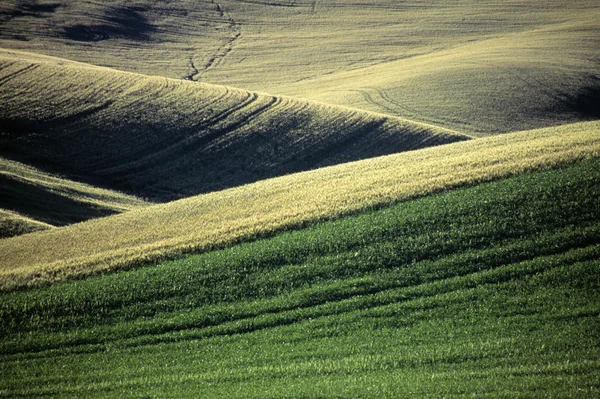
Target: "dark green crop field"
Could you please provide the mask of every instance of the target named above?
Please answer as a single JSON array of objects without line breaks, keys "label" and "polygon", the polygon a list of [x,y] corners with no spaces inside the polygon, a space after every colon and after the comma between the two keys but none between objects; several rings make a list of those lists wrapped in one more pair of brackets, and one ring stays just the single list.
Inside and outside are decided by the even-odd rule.
[{"label": "dark green crop field", "polygon": [[600,393],[600,177],[600,160],[592,158],[556,170],[533,172],[501,181],[455,190],[261,240],[162,264],[39,288],[0,294],[0,397],[188,397],[225,398],[342,397],[597,397]]}]

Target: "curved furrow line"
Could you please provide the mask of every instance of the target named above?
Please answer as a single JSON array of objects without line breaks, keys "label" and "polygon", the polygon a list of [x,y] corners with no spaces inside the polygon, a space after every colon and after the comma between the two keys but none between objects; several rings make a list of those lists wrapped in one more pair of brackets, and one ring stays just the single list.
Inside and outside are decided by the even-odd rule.
[{"label": "curved furrow line", "polygon": [[[0,78],[0,86],[4,85],[7,82],[23,74],[25,74],[30,71],[32,71],[39,67],[39,65],[31,64],[5,75]],[[13,64],[9,66],[12,66],[16,64],[16,63]],[[2,71],[3,73],[5,68],[3,68]]]},{"label": "curved furrow line", "polygon": [[[361,89],[349,90],[352,92],[356,92],[362,95],[366,102],[370,104],[383,111],[392,115],[396,115],[397,110],[379,102],[375,100],[369,92],[372,88],[368,88],[367,90]],[[376,90],[378,89],[373,89]]]},{"label": "curved furrow line", "polygon": [[[376,88],[371,88],[376,91],[379,96],[387,103],[391,104],[396,107],[400,108],[408,112],[408,113],[412,115],[417,115],[418,113],[414,111],[416,110],[411,109],[405,105],[397,102],[397,101],[392,100],[384,89]],[[395,112],[397,113],[397,109]]]},{"label": "curved furrow line", "polygon": [[218,147],[221,144],[230,141],[235,141],[236,137],[245,134],[250,134],[255,136],[259,136],[263,134],[262,130],[262,126],[266,126],[270,120],[277,119],[283,115],[279,107],[282,103],[281,97],[276,96],[267,96],[263,98],[264,104],[261,104],[254,109],[237,117],[235,121],[222,129],[225,133],[215,138],[209,145],[203,146],[200,152],[210,152],[212,148]]},{"label": "curved furrow line", "polygon": [[109,168],[99,169],[97,174],[106,176],[114,174],[123,175],[134,175],[137,173],[144,173],[148,164],[158,164],[175,156],[182,157],[190,152],[185,149],[191,146],[201,146],[213,140],[217,137],[222,134],[222,130],[214,130],[214,126],[233,117],[238,112],[242,109],[249,106],[258,100],[258,96],[254,93],[245,93],[245,98],[241,101],[225,110],[199,122],[182,131],[175,135],[164,136],[169,142],[152,143],[152,146],[144,146],[140,151],[140,156],[129,162]]}]

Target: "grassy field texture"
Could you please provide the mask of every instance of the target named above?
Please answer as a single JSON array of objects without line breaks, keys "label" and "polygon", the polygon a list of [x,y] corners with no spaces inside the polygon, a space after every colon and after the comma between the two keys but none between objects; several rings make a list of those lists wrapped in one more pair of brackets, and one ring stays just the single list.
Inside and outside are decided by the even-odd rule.
[{"label": "grassy field texture", "polygon": [[307,80],[288,86],[267,88],[273,93],[293,93],[297,96],[415,119],[480,135],[487,135],[583,120],[600,118],[600,62],[597,57],[600,46],[600,8],[595,12],[590,12],[580,19],[491,39],[475,41],[445,50]]},{"label": "grassy field texture", "polygon": [[0,397],[178,397],[243,398],[322,397],[354,398],[443,397],[597,397],[600,393],[600,185],[600,161],[595,158],[552,170],[533,172],[503,180],[454,190],[225,249],[144,268],[56,284],[50,287],[0,294]]},{"label": "grassy field texture", "polygon": [[110,0],[102,2],[54,1],[50,3],[17,2],[0,5],[0,47],[27,50],[129,71],[229,85],[259,91],[311,98],[422,120],[480,134],[520,130],[569,122],[589,116],[588,98],[598,100],[598,62],[600,6],[596,0],[550,0],[542,2],[518,0],[447,1],[443,0],[285,1],[182,0],[176,3]]},{"label": "grassy field texture", "polygon": [[300,227],[312,222],[404,200],[459,186],[496,179],[534,169],[550,167],[600,155],[600,122],[587,122],[567,126],[516,133],[456,143],[324,168],[267,180],[240,187],[157,205],[61,228],[0,240],[0,286],[4,291],[28,285],[41,284],[102,271],[134,266],[191,251],[203,251],[287,229]]},{"label": "grassy field texture", "polygon": [[1,209],[0,210],[0,239],[16,236],[36,231],[44,230],[55,227],[54,226],[32,219],[18,213]]},{"label": "grassy field texture", "polygon": [[264,95],[232,88],[128,73],[31,54],[5,50],[0,52],[0,155],[97,186],[121,191],[160,202],[227,188],[289,173],[350,161],[468,139],[466,135],[440,128],[373,113],[289,98]]},{"label": "grassy field texture", "polygon": [[[15,219],[14,212],[38,222],[36,226],[48,225],[61,226],[94,218],[127,211],[151,205],[149,203],[132,196],[109,190],[96,188],[92,186],[48,174],[29,166],[0,157],[0,188],[2,192],[0,199],[0,209],[13,212],[13,216],[6,219]],[[7,235],[7,231],[3,226],[0,230],[0,235]],[[23,223],[25,219],[19,218]]]}]

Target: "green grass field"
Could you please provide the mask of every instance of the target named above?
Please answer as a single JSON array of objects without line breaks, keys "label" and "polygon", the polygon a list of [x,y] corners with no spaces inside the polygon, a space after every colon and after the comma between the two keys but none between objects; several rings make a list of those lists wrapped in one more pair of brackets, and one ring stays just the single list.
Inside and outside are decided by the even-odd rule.
[{"label": "green grass field", "polygon": [[456,396],[499,397],[594,397],[599,394],[600,268],[600,161],[593,159],[550,171],[531,173],[509,179],[444,193],[222,250],[126,272],[57,284],[51,287],[1,294],[2,327],[0,393],[5,397],[45,395],[67,397],[362,397]]},{"label": "green grass field", "polygon": [[596,0],[402,0],[258,0],[104,1],[21,0],[0,2],[0,398],[600,398],[600,3]]}]

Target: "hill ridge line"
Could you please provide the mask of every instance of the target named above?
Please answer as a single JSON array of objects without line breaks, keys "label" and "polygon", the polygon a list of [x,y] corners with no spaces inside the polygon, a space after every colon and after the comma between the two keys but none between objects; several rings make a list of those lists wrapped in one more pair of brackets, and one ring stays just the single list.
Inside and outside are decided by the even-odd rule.
[{"label": "hill ridge line", "polygon": [[[478,138],[468,133],[445,127],[390,114],[344,105],[336,104],[284,94],[280,94],[258,90],[250,90],[240,87],[232,86],[225,84],[219,84],[184,78],[175,78],[158,75],[150,75],[134,72],[98,65],[37,53],[0,47],[0,58],[3,53],[10,55],[21,55],[30,57],[41,62],[64,64],[71,64],[88,69],[99,69],[119,74],[125,74],[152,79],[163,80],[171,82],[202,85],[208,88],[213,87],[225,88],[230,90],[247,92],[254,95],[282,98],[343,109],[350,111],[356,111],[370,115],[384,117],[425,127],[438,129],[457,134],[465,137],[474,138]],[[33,64],[21,73],[29,72],[29,68],[37,68],[40,66]],[[0,86],[4,83],[0,79]],[[370,67],[356,69],[361,70]],[[357,71],[353,70],[348,72]]]},{"label": "hill ridge line", "polygon": [[[351,161],[473,138],[458,132],[382,114],[286,96],[273,95],[226,86],[132,73],[34,54],[0,51],[0,61],[6,65],[0,71],[0,78],[33,63],[40,66],[0,85],[0,102],[7,104],[0,110],[3,156],[43,169],[53,167],[51,171],[92,184],[160,202],[227,188],[285,174]],[[51,93],[51,102],[41,98],[39,92]],[[36,88],[36,92],[22,88]],[[95,151],[99,145],[103,152]]]}]

